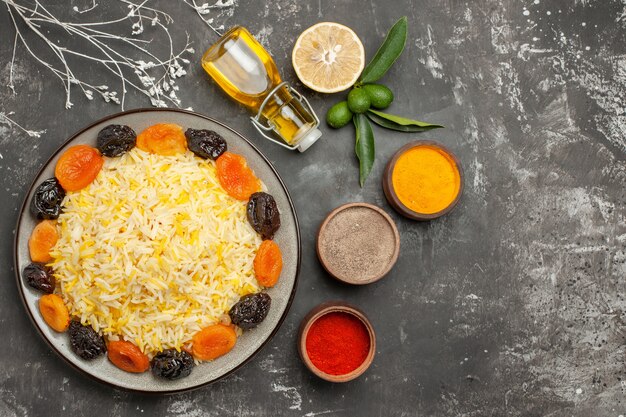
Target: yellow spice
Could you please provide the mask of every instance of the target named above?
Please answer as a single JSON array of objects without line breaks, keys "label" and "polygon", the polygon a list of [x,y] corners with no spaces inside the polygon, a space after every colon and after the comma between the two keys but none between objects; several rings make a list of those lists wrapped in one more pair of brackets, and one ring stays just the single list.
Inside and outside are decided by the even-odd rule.
[{"label": "yellow spice", "polygon": [[431,214],[439,212],[449,206],[456,198],[460,189],[460,176],[458,168],[451,156],[441,149],[431,145],[421,145],[405,151],[397,160],[392,173],[392,182],[394,190],[400,201],[408,208],[418,213],[425,214]]}]

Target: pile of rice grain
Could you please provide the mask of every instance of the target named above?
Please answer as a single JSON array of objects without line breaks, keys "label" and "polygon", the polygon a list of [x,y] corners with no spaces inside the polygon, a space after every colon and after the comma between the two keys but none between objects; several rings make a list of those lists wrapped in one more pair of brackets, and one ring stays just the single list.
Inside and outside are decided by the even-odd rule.
[{"label": "pile of rice grain", "polygon": [[64,201],[64,210],[58,220],[61,237],[52,252],[54,269],[58,288],[72,315],[101,332],[111,340],[125,339],[134,343],[150,356],[163,349],[180,348],[200,329],[218,321],[242,295],[260,291],[253,269],[253,260],[261,241],[247,221],[245,203],[228,196],[217,181],[214,162],[195,157],[191,152],[170,157],[155,155],[134,149],[120,158],[108,158],[97,178],[91,185],[78,192],[68,193]]}]

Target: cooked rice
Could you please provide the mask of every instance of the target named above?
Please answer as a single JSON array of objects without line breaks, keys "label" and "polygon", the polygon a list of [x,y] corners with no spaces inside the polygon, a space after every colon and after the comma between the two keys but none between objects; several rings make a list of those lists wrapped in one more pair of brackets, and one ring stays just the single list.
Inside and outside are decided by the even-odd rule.
[{"label": "cooked rice", "polygon": [[245,203],[228,196],[218,183],[214,162],[196,157],[190,152],[171,157],[159,156],[134,149],[122,157],[107,159],[97,179],[82,191],[67,194],[64,201],[64,210],[58,220],[60,237],[52,252],[57,287],[72,314],[111,340],[125,339],[136,344],[149,356],[163,349],[180,348],[199,330],[218,321],[242,295],[257,292],[261,289],[254,276],[253,260],[261,240],[246,220]]}]

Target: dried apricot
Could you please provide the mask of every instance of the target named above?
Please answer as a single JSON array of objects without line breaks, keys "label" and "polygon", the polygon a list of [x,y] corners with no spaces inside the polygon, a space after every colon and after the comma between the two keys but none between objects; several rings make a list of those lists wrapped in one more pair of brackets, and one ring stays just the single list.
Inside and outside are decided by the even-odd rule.
[{"label": "dried apricot", "polygon": [[121,341],[112,341],[107,344],[107,351],[108,359],[117,367],[127,372],[136,373],[142,373],[149,369],[150,365],[149,359],[137,346],[130,342],[119,340]]},{"label": "dried apricot", "polygon": [[77,191],[83,189],[94,181],[103,165],[104,160],[97,149],[87,145],[77,145],[69,148],[62,154],[57,163],[55,169],[55,176],[65,191]]},{"label": "dried apricot", "polygon": [[260,191],[261,185],[259,180],[251,169],[247,165],[246,159],[242,156],[231,152],[224,152],[216,161],[217,176],[221,185],[228,194],[232,197],[239,200],[247,200],[254,193]]},{"label": "dried apricot", "polygon": [[263,241],[258,250],[253,263],[257,281],[264,287],[273,287],[277,282],[281,273],[283,264],[281,251],[278,245],[272,240]]},{"label": "dried apricot", "polygon": [[171,156],[180,153],[184,153],[186,149],[187,140],[184,134],[182,127],[176,124],[167,124],[163,123],[153,125],[145,129],[137,136],[136,145],[141,150],[152,153],[165,156]]},{"label": "dried apricot", "polygon": [[70,318],[68,310],[61,297],[55,294],[48,294],[41,297],[39,301],[39,309],[45,322],[53,329],[58,332],[65,332],[68,328],[70,324]]},{"label": "dried apricot", "polygon": [[220,324],[216,324],[207,327],[196,333],[192,339],[192,350],[194,358],[201,360],[212,360],[229,352],[235,346],[237,337],[233,327]]},{"label": "dried apricot", "polygon": [[58,232],[56,226],[56,222],[52,220],[43,220],[35,226],[28,241],[30,256],[32,261],[35,262],[46,263],[52,260],[50,252],[58,240]]}]

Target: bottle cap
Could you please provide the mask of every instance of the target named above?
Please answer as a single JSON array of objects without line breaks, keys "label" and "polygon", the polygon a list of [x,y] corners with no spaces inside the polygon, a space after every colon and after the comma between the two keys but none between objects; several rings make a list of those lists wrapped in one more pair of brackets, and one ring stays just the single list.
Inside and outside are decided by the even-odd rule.
[{"label": "bottle cap", "polygon": [[306,133],[304,137],[298,142],[297,148],[299,152],[304,152],[312,145],[322,136],[322,132],[319,129],[315,128]]}]

